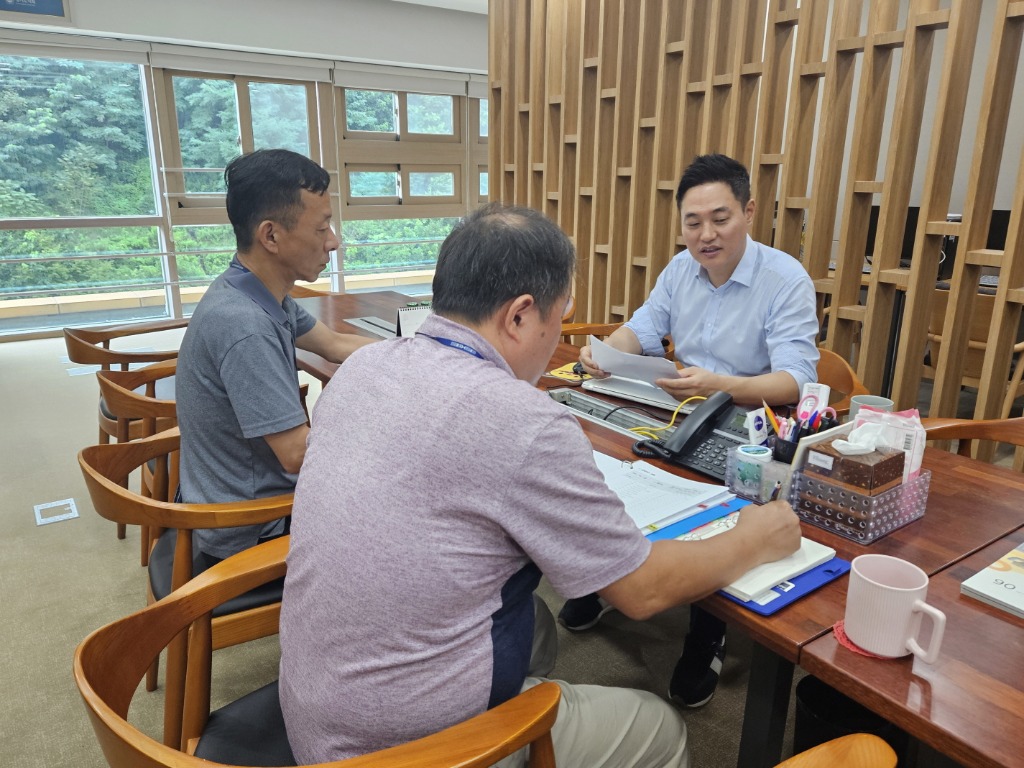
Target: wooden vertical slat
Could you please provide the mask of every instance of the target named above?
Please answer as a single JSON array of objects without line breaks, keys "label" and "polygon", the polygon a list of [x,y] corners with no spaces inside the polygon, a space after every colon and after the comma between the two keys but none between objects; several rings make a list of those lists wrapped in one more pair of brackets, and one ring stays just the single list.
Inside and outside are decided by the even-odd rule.
[{"label": "wooden vertical slat", "polygon": [[810,206],[809,175],[813,143],[805,139],[813,134],[818,113],[819,92],[824,71],[822,59],[828,10],[824,3],[805,3],[800,6],[797,22],[798,31],[789,94],[784,157],[776,215],[776,231],[773,243],[775,247],[795,257],[802,257],[802,240],[806,211]]},{"label": "wooden vertical slat", "polygon": [[[952,5],[945,45],[939,95],[933,119],[932,141],[910,268],[906,270],[898,269],[899,263],[880,264],[879,285],[890,282],[896,291],[906,290],[905,304],[894,370],[892,397],[902,409],[916,405],[922,377],[922,367],[938,269],[941,236],[930,232],[930,222],[945,222],[951,197],[957,153],[960,143],[981,9],[980,4],[958,1]],[[868,343],[884,334],[876,331],[885,321],[873,312],[867,319],[864,336]],[[905,275],[907,279],[905,286],[899,282]]]},{"label": "wooden vertical slat", "polygon": [[779,179],[784,149],[784,133],[786,110],[778,107],[787,100],[795,34],[795,4],[789,0],[773,0],[769,5],[761,84],[761,102],[766,108],[758,111],[757,143],[750,169],[752,190],[756,205],[751,234],[756,240],[767,243],[772,241]]},{"label": "wooden vertical slat", "polygon": [[837,41],[840,48],[851,51],[862,51],[856,115],[840,233],[826,347],[849,359],[853,359],[854,346],[859,337],[863,312],[859,304],[862,273],[871,209],[875,194],[880,191],[878,164],[893,56],[891,40],[900,39],[892,35],[898,22],[899,3],[894,0],[875,1],[869,7],[867,35]]},{"label": "wooden vertical slat", "polygon": [[[1020,59],[1024,19],[1009,16],[1014,4],[999,0],[987,67],[978,131],[975,141],[958,251],[962,253],[955,264],[930,410],[935,415],[955,414],[968,339],[969,323],[957,321],[969,315],[981,269],[980,260],[971,257],[985,248],[1006,137],[1007,124],[1011,110],[1015,78]],[[1018,247],[1020,240],[1021,180],[1018,176],[1007,241],[1002,263],[990,334],[990,342],[983,365],[982,383],[976,407],[976,415],[991,414],[993,418],[1002,412],[1012,341],[1016,336],[1020,310],[1014,290],[1024,283],[1021,261],[1024,257]]]},{"label": "wooden vertical slat", "polygon": [[928,89],[935,41],[935,27],[926,21],[933,0],[912,0],[908,17],[892,125],[886,161],[885,178],[874,245],[858,370],[865,385],[873,392],[882,391],[886,356],[877,352],[888,347],[897,293],[896,283],[884,278],[884,273],[899,267],[915,168],[920,148],[925,103]]},{"label": "wooden vertical slat", "polygon": [[820,295],[831,294],[833,282],[829,274],[840,189],[842,164],[838,161],[847,155],[847,141],[857,52],[840,49],[840,42],[858,35],[863,6],[862,0],[841,0],[833,5],[828,48],[826,55],[827,64],[818,129],[818,140],[812,171],[811,196],[813,203],[808,215],[803,262]]}]

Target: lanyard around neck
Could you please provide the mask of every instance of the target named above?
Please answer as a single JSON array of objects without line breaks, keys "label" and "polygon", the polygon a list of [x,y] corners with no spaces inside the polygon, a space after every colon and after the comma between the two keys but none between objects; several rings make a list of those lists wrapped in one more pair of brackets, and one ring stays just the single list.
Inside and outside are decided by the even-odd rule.
[{"label": "lanyard around neck", "polygon": [[483,355],[470,345],[448,338],[431,336],[421,332],[417,332],[417,334],[433,340],[445,346],[464,352],[482,360],[485,359]]}]

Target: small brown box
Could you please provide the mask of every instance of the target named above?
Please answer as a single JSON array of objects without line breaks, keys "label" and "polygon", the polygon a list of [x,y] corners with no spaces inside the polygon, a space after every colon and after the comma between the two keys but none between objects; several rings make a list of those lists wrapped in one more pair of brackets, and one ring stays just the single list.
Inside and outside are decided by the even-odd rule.
[{"label": "small brown box", "polygon": [[869,453],[857,455],[844,455],[833,447],[833,440],[810,446],[803,472],[828,478],[831,483],[873,496],[893,488],[902,482],[905,459],[903,451],[886,448],[877,449]]}]

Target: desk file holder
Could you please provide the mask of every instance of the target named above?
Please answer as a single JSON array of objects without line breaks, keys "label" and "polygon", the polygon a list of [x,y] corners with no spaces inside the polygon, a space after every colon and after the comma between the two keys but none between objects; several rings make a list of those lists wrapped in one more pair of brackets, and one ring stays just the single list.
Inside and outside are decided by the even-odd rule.
[{"label": "desk file holder", "polygon": [[[850,570],[850,562],[835,556],[830,560],[788,581],[774,587],[769,591],[776,596],[765,602],[745,601],[721,591],[718,594],[754,612],[764,616],[770,615],[816,589],[838,578]],[[715,520],[742,509],[752,503],[747,499],[736,498],[730,501],[710,507],[696,514],[646,535],[651,542],[666,539],[674,539]]]}]

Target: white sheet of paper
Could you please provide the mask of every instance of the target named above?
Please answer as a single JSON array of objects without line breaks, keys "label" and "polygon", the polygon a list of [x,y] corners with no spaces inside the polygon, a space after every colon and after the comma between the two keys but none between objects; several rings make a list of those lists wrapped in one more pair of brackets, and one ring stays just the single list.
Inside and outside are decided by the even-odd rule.
[{"label": "white sheet of paper", "polygon": [[594,336],[590,336],[591,354],[596,365],[606,372],[616,376],[645,382],[655,387],[655,379],[675,377],[677,369],[674,363],[662,357],[657,357],[631,354],[618,350]]},{"label": "white sheet of paper", "polygon": [[721,503],[734,497],[725,486],[689,480],[675,475],[642,461],[625,462],[594,451],[595,462],[604,476],[609,488],[615,492],[623,502],[627,513],[640,529],[655,525],[659,528],[701,511],[701,505]]}]

